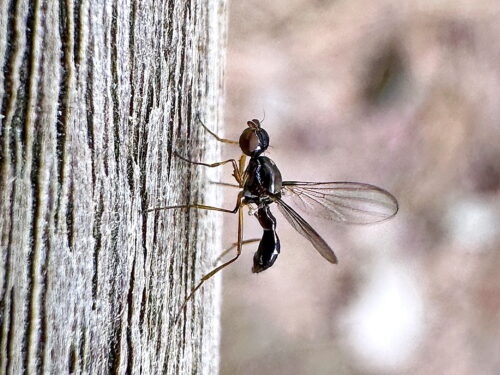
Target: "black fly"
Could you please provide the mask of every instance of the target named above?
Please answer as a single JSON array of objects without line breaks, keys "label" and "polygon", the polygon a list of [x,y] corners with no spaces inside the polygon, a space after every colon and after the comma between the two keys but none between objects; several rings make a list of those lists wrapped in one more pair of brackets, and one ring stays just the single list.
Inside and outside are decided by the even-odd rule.
[{"label": "black fly", "polygon": [[[220,211],[234,214],[238,213],[238,240],[229,250],[236,248],[236,255],[228,261],[220,265],[204,276],[183,303],[180,312],[192,296],[202,285],[207,280],[224,268],[238,259],[243,244],[260,241],[257,251],[254,255],[252,272],[256,273],[261,272],[272,266],[280,252],[280,241],[276,231],[276,220],[270,210],[271,204],[276,203],[280,211],[295,230],[310,241],[316,250],[327,260],[332,263],[337,263],[337,258],[328,244],[284,199],[289,197],[298,208],[314,216],[319,216],[333,221],[351,224],[366,224],[384,221],[394,216],[398,210],[398,203],[395,197],[384,189],[368,184],[352,182],[313,182],[283,181],[279,169],[271,159],[262,155],[269,147],[269,134],[262,128],[259,120],[254,119],[247,122],[248,127],[243,131],[238,142],[218,137],[200,121],[203,127],[220,142],[239,145],[243,153],[239,160],[232,159],[210,164],[192,161],[176,154],[176,156],[189,163],[210,167],[215,167],[229,163],[233,165],[233,175],[241,191],[238,195],[236,206],[233,210],[197,204],[171,206],[148,209],[147,212],[178,208],[193,208]],[[243,240],[243,206],[249,206],[263,229],[263,237],[259,240]],[[251,157],[245,169],[246,156]]]}]

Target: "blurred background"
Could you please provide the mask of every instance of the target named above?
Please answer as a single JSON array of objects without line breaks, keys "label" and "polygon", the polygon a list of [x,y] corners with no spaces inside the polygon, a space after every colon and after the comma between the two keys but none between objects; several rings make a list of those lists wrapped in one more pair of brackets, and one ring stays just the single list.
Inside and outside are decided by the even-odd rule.
[{"label": "blurred background", "polygon": [[[263,125],[272,139],[268,154],[280,168],[285,180],[324,181],[347,180],[371,183],[389,190],[399,199],[400,211],[394,219],[378,225],[353,227],[316,220],[304,215],[333,248],[339,259],[339,265],[328,264],[303,237],[293,231],[274,206],[282,249],[274,266],[261,274],[251,274],[252,259],[256,244],[244,248],[242,259],[224,272],[221,374],[500,374],[500,2],[487,0],[437,1],[285,0],[265,1],[249,0],[230,3],[229,49],[226,88],[226,137],[237,140],[248,119],[265,117]],[[260,237],[262,233],[255,218],[246,216],[245,238]],[[236,219],[226,215],[225,244],[236,241]],[[233,206],[237,192],[221,187],[227,206]],[[238,155],[238,148],[224,144],[222,153],[229,158]],[[224,169],[225,182],[231,182],[230,167]]]}]

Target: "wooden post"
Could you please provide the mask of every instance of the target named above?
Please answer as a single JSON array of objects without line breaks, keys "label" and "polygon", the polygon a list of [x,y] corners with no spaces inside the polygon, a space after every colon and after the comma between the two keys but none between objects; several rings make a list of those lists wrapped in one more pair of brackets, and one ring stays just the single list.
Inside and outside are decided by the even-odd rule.
[{"label": "wooden post", "polygon": [[178,210],[143,213],[147,207],[194,202],[220,204],[216,187],[206,182],[217,178],[218,172],[191,165],[173,156],[174,150],[194,160],[220,161],[219,146],[196,122],[196,113],[215,131],[220,131],[226,23],[226,0],[5,0],[0,3],[0,98],[1,104],[0,159],[0,374],[216,374],[218,369],[219,319],[218,280],[208,282],[187,308],[176,327],[172,322],[186,295],[212,265],[211,261],[221,248],[218,231],[223,216],[218,213]]}]

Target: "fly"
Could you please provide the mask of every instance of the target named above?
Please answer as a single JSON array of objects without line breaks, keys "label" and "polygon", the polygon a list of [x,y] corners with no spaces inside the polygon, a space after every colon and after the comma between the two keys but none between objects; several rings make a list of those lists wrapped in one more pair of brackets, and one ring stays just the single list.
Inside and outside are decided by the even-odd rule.
[{"label": "fly", "polygon": [[[194,208],[238,214],[238,227],[237,242],[220,256],[235,248],[236,255],[206,274],[186,298],[179,311],[180,313],[197,290],[211,277],[238,259],[244,244],[260,241],[258,248],[254,255],[252,272],[257,273],[264,271],[274,264],[281,250],[280,241],[276,231],[276,220],[271,211],[272,204],[276,204],[278,209],[295,230],[309,241],[322,257],[331,263],[337,264],[337,257],[331,248],[315,229],[294,210],[285,200],[289,199],[294,206],[310,215],[322,217],[333,221],[350,224],[369,224],[384,221],[393,217],[398,212],[398,203],[395,197],[387,191],[374,185],[355,182],[317,182],[283,181],[280,171],[272,159],[262,155],[269,146],[269,134],[262,128],[259,120],[255,119],[247,122],[247,127],[242,133],[238,141],[221,138],[200,122],[205,129],[220,142],[239,145],[243,154],[238,161],[232,159],[210,164],[189,160],[175,153],[177,157],[192,164],[210,167],[216,167],[231,163],[233,168],[233,175],[240,190],[234,210],[198,204],[178,205],[148,209],[147,212],[169,209]],[[263,229],[262,239],[243,240],[243,209],[245,205],[249,207]],[[250,160],[246,166],[247,156]]]}]

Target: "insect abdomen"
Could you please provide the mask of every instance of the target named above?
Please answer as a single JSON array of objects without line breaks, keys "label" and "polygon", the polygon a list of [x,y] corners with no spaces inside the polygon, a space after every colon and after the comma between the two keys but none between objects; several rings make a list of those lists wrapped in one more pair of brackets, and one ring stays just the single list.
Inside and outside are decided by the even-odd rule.
[{"label": "insect abdomen", "polygon": [[257,251],[254,255],[254,264],[251,272],[257,273],[265,270],[273,265],[280,252],[280,241],[275,230],[276,224],[276,220],[270,211],[269,206],[266,205],[258,209],[256,215],[264,231]]}]

